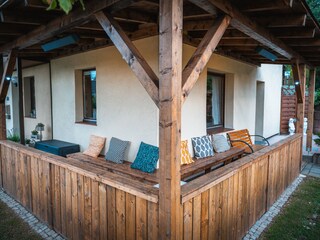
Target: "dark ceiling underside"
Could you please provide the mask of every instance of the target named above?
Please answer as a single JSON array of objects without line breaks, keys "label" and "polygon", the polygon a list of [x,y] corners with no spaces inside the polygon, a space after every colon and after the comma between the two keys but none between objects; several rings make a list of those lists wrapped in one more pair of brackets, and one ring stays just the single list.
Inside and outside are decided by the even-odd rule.
[{"label": "dark ceiling underside", "polygon": [[[234,6],[244,15],[265,29],[299,55],[311,66],[320,66],[320,54],[318,54],[320,47],[320,34],[318,26],[306,6],[304,0],[231,0],[230,3]],[[24,48],[17,45],[19,55],[22,59],[46,61],[57,58],[112,45],[112,43],[98,22],[93,17],[89,17],[78,25],[38,43]],[[55,19],[65,15],[61,10],[46,11],[46,6],[42,4],[41,0],[0,0],[0,48],[3,53],[5,48],[20,37],[40,27],[45,26]],[[118,1],[121,3],[104,10],[111,13],[129,37],[133,40],[158,35],[158,20],[159,2],[155,0],[132,0],[130,1]],[[217,53],[242,61],[258,65],[262,63],[271,63],[288,64],[292,63],[292,59],[288,59],[230,25],[224,34],[216,50]],[[208,12],[199,7],[198,2],[206,2],[202,1],[184,1],[184,43],[197,46],[207,31],[213,24],[222,11],[217,8],[215,12]],[[77,34],[81,39],[75,44],[47,52],[42,51],[41,45],[70,34]],[[256,52],[257,47],[263,47],[278,57],[274,63]],[[85,1],[87,6],[98,1]],[[75,10],[80,7],[76,6]]]}]

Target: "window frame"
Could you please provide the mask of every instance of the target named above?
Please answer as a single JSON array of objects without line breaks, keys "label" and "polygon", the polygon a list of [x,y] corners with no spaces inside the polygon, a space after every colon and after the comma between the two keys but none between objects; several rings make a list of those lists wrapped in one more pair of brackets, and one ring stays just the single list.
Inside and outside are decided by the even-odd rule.
[{"label": "window frame", "polygon": [[[218,73],[210,71],[207,72],[206,87],[206,127],[207,131],[212,131],[218,129],[224,129],[225,123],[225,85],[226,78],[225,74]],[[222,77],[222,84],[221,88],[222,94],[221,100],[222,98],[222,103],[220,108],[221,116],[222,123],[210,126],[208,126],[207,118],[208,116],[208,101],[207,103],[208,97],[208,78],[209,76],[213,76]],[[212,110],[212,107],[211,108]]]},{"label": "window frame", "polygon": [[[35,76],[25,76],[27,77],[23,77],[23,94],[24,112],[24,116],[25,118],[29,118],[36,119],[37,117],[36,97],[36,89],[35,91],[36,85],[35,80]],[[29,88],[28,91],[29,95],[27,100],[26,98],[26,95],[25,90],[26,92],[26,81],[28,81]],[[30,112],[29,109],[26,109],[27,104],[26,103],[28,100],[28,106],[30,106]],[[31,111],[34,110],[35,112],[33,116],[32,117]],[[32,108],[33,107],[35,108]]]},{"label": "window frame", "polygon": [[[82,118],[83,123],[92,124],[92,125],[96,125],[97,120],[97,116],[94,120],[94,118],[89,118],[85,117],[86,113],[86,106],[85,95],[86,97],[85,89],[85,85],[84,72],[94,71],[97,72],[96,69],[97,68],[90,68],[88,69],[84,69],[80,70],[82,71],[81,75],[82,73],[81,87],[82,85],[82,92],[83,110],[83,120]],[[97,109],[97,102],[96,103],[96,111]],[[97,89],[98,88],[96,88],[95,93]],[[97,100],[97,96],[96,96],[96,100]],[[95,82],[97,80],[96,78]],[[97,93],[95,94],[97,95]]]}]

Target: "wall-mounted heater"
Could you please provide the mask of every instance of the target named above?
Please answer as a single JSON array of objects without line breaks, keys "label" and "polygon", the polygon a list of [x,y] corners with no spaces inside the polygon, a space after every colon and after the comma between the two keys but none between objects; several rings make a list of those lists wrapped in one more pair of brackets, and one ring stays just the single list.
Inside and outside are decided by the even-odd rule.
[{"label": "wall-mounted heater", "polygon": [[69,45],[77,43],[79,40],[79,36],[75,34],[72,34],[65,37],[49,42],[45,44],[41,45],[41,48],[46,52],[63,47]]},{"label": "wall-mounted heater", "polygon": [[272,61],[276,61],[277,60],[277,56],[265,49],[261,47],[257,47],[256,50],[256,52],[260,54],[262,56]]}]

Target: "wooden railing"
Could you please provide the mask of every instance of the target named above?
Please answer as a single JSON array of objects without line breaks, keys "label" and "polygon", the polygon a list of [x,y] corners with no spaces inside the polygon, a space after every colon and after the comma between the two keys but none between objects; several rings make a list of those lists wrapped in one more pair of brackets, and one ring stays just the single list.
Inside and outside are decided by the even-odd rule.
[{"label": "wooden railing", "polygon": [[[12,196],[47,224],[70,239],[158,239],[159,223],[158,193],[157,189],[142,182],[131,182],[124,177],[87,164],[82,164],[73,159],[67,159],[42,152],[7,141],[0,141],[1,148],[0,159],[0,185]],[[240,239],[246,232],[268,209],[276,200],[284,190],[299,174],[301,158],[301,146],[302,136],[297,134],[289,137],[282,141],[200,177],[181,187],[181,238],[186,239]]]},{"label": "wooden railing", "polygon": [[265,148],[257,152],[194,180],[182,187],[182,196],[183,212],[182,229],[183,239],[241,239],[249,229],[269,208],[276,200],[290,183],[298,176],[300,169],[302,142],[302,136],[297,134],[289,137],[274,145]]},{"label": "wooden railing", "polygon": [[131,183],[117,175],[97,168],[80,165],[72,159],[67,159],[42,152],[7,141],[1,141],[0,174],[0,184],[5,190],[9,194],[32,212],[40,219],[68,238],[75,239],[158,239],[158,199],[157,190],[153,191],[151,187]]}]

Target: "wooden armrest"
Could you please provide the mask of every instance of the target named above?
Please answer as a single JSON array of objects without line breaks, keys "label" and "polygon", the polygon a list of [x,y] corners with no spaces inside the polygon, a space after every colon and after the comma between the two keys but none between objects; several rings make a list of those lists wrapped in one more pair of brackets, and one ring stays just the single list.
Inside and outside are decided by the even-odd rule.
[{"label": "wooden armrest", "polygon": [[246,146],[252,151],[250,152],[254,153],[254,151],[252,147],[253,146],[249,146],[251,145],[246,142],[247,141],[240,140],[229,140],[232,145],[232,142],[240,142],[246,144],[244,145],[248,145]]}]

